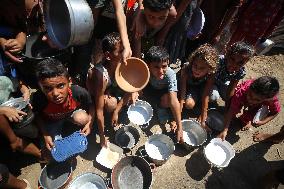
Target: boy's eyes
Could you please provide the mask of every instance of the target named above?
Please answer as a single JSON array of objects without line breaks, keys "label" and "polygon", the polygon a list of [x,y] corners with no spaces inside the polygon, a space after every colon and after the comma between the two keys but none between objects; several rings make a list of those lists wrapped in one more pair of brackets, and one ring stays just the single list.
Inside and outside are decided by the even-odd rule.
[{"label": "boy's eyes", "polygon": [[65,84],[63,83],[61,83],[57,85],[57,88],[61,89],[64,88]]}]

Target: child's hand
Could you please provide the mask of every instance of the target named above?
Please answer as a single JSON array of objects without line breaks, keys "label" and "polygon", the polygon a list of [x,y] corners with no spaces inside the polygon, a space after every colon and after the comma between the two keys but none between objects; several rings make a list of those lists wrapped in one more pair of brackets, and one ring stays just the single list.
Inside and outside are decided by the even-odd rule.
[{"label": "child's hand", "polygon": [[6,41],[4,45],[5,46],[5,50],[7,50],[12,53],[18,53],[24,48],[24,44],[20,43],[17,39],[10,39]]},{"label": "child's hand", "polygon": [[109,145],[107,145],[109,141],[108,140],[104,135],[102,136],[100,136],[100,141],[101,147],[106,147]]},{"label": "child's hand", "polygon": [[2,107],[0,107],[0,113],[7,117],[10,122],[19,122],[23,119],[22,116],[27,115],[26,113],[20,110],[17,110],[16,108],[4,106]]},{"label": "child's hand", "polygon": [[115,111],[114,110],[112,117],[112,125],[116,127],[118,124],[118,113]]},{"label": "child's hand", "polygon": [[222,140],[224,141],[227,135],[227,131],[229,130],[225,129],[216,137],[223,139]]},{"label": "child's hand", "polygon": [[44,138],[46,147],[50,152],[51,150],[54,146],[54,144],[51,136],[47,135],[44,136]]},{"label": "child's hand", "polygon": [[180,129],[176,131],[177,138],[177,142],[180,143],[184,143],[183,134],[183,133],[182,129]]},{"label": "child's hand", "polygon": [[91,122],[91,120],[81,129],[81,133],[85,135],[86,136],[90,134],[91,132],[92,127]]}]

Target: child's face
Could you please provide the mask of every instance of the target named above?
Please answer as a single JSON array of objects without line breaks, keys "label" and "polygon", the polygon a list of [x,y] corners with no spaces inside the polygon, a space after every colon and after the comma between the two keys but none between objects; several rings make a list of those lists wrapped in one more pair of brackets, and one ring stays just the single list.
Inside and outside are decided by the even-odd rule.
[{"label": "child's face", "polygon": [[274,98],[264,98],[263,96],[259,95],[258,95],[250,89],[249,89],[246,96],[248,104],[248,105],[252,106],[253,105],[262,104],[263,102],[272,100]]},{"label": "child's face", "polygon": [[198,58],[194,59],[194,60],[192,64],[192,74],[194,78],[201,78],[208,74],[209,70],[209,66],[204,60]]},{"label": "child's face", "polygon": [[249,59],[249,56],[245,54],[236,54],[232,55],[228,55],[227,58],[227,71],[230,72],[234,72],[240,70],[240,68],[244,66]]},{"label": "child's face", "polygon": [[164,61],[162,62],[152,62],[147,65],[149,65],[149,69],[152,76],[153,75],[155,79],[162,80],[164,78],[166,71],[168,67],[168,61]]},{"label": "child's face", "polygon": [[119,42],[115,44],[115,47],[113,51],[111,52],[107,52],[105,53],[106,59],[112,62],[119,63],[120,63],[122,59],[123,47],[122,43],[120,42]]},{"label": "child's face", "polygon": [[169,10],[156,11],[152,11],[146,8],[145,7],[144,12],[147,23],[148,24],[150,28],[156,29],[157,28],[161,28],[164,24],[165,23],[169,13]]},{"label": "child's face", "polygon": [[39,81],[39,84],[43,93],[45,94],[48,100],[48,101],[52,102],[56,104],[61,104],[66,102],[68,96],[68,92],[70,80],[64,76],[56,76],[58,77],[47,78],[43,80]]}]

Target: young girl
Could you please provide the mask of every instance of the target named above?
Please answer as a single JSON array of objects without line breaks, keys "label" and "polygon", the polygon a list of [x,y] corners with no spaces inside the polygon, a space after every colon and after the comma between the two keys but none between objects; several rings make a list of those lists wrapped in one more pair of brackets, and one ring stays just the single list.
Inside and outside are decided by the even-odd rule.
[{"label": "young girl", "polygon": [[[223,131],[218,136],[224,140],[227,134],[228,130],[232,117],[239,113],[242,108],[244,108],[242,116],[239,118],[244,126],[242,130],[248,130],[252,125],[256,126],[260,126],[267,123],[276,117],[281,110],[281,106],[279,101],[277,95],[279,91],[279,83],[277,79],[273,77],[263,76],[255,80],[248,80],[242,83],[237,87],[234,95],[232,98],[229,110],[225,115],[225,127]],[[258,120],[254,118],[256,114],[263,106],[267,107],[269,111],[267,115],[262,118]]]},{"label": "young girl", "polygon": [[210,100],[214,101],[221,97],[228,105],[228,102],[234,94],[235,88],[240,80],[244,78],[245,74],[245,68],[244,66],[249,60],[253,55],[254,52],[253,47],[243,42],[237,42],[232,45],[228,50],[227,54],[225,56],[221,55],[219,58],[219,63],[217,71],[215,77],[215,82]]},{"label": "young girl", "polygon": [[203,127],[206,128],[205,121],[207,117],[207,112],[209,99],[209,95],[214,83],[214,72],[215,72],[218,59],[218,55],[216,50],[208,44],[204,44],[197,49],[191,56],[188,63],[187,62],[181,71],[181,98],[180,102],[181,106],[181,113],[184,106],[189,109],[193,109],[196,104],[200,104],[200,98],[202,106],[201,113],[198,119]]}]

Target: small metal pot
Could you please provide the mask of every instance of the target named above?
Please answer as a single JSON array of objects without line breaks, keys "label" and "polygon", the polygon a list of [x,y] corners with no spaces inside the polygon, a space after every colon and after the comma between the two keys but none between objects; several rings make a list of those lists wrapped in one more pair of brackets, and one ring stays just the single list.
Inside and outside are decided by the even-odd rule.
[{"label": "small metal pot", "polygon": [[19,122],[11,122],[11,124],[14,129],[18,129],[22,128],[26,126],[30,123],[31,123],[34,118],[34,114],[29,106],[27,101],[23,101],[25,100],[21,97],[19,98],[15,98],[7,101],[0,105],[2,106],[6,106],[13,107],[26,113],[28,114],[22,117],[24,118]]},{"label": "small metal pot", "polygon": [[163,134],[155,134],[151,136],[150,136],[148,140],[146,141],[145,146],[145,150],[147,154],[151,160],[155,165],[159,166],[163,164],[170,158],[173,153],[175,149],[175,147],[174,143],[171,138]]},{"label": "small metal pot", "polygon": [[224,127],[224,116],[221,112],[214,108],[212,108],[208,110],[208,116],[206,122],[207,126],[210,128],[214,131],[220,132],[223,131]]},{"label": "small metal pot", "polygon": [[205,129],[201,127],[200,123],[197,121],[193,119],[184,119],[186,120],[182,120],[183,134],[184,141],[183,145],[184,145],[186,149],[190,150],[193,148],[201,146],[207,139],[207,133]]},{"label": "small metal pot", "polygon": [[153,113],[153,109],[151,105],[147,102],[146,101],[138,100],[133,104],[129,106],[127,113],[129,119],[132,124],[139,125],[143,130],[143,128],[147,128],[149,125],[150,120],[152,119]]},{"label": "small metal pot", "polygon": [[91,37],[93,32],[94,24],[93,16],[92,11],[88,4],[85,0],[46,0],[43,5],[44,17],[47,29],[47,33],[53,43],[57,45],[61,49],[74,45],[82,45],[87,43]]},{"label": "small metal pot", "polygon": [[102,189],[106,189],[108,188],[103,178],[100,176],[94,173],[84,173],[84,174],[77,176],[70,184],[68,188],[69,189],[77,189],[82,187],[83,188],[93,188]]},{"label": "small metal pot", "polygon": [[115,134],[115,143],[121,147],[121,148],[125,149],[129,149],[129,150],[135,146],[138,142],[140,138],[140,135],[138,130],[135,127],[128,125],[126,126],[124,126],[118,129]]},{"label": "small metal pot", "polygon": [[65,188],[71,180],[73,170],[70,161],[66,161],[64,162],[59,163],[53,162],[51,163],[46,165],[42,170],[39,179],[39,183],[41,188],[46,189],[58,189]]}]

